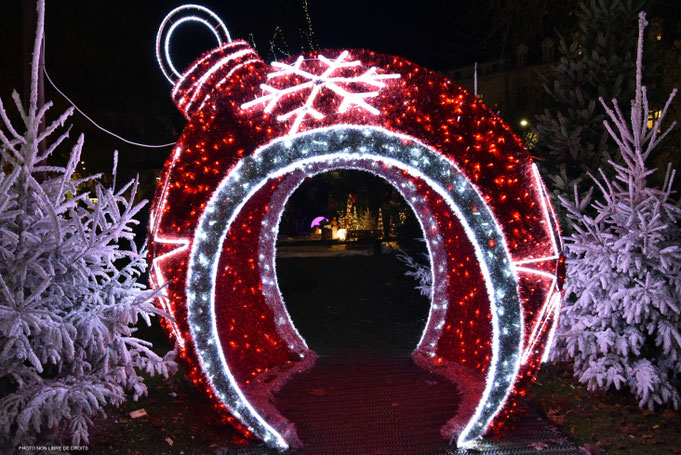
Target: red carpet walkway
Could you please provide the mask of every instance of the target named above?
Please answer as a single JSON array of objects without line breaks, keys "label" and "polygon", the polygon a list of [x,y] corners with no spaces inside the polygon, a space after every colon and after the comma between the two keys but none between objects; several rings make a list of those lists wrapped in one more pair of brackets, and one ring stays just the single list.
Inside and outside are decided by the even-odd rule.
[{"label": "red carpet walkway", "polygon": [[305,447],[291,453],[317,455],[429,454],[444,453],[449,446],[439,433],[440,428],[456,414],[461,395],[456,386],[445,379],[419,368],[407,357],[382,359],[352,360],[336,357],[322,357],[312,370],[296,376],[277,394],[276,404],[281,413],[296,424],[298,435]]}]

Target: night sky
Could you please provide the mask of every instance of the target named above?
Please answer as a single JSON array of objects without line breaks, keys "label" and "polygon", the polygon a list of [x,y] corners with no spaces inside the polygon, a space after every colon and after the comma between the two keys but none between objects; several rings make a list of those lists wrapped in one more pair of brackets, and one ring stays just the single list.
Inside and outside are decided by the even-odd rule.
[{"label": "night sky", "polygon": [[[102,125],[134,141],[156,144],[173,142],[185,123],[170,100],[171,85],[166,81],[156,63],[154,47],[156,32],[164,16],[175,7],[187,3],[179,0],[149,1],[117,1],[47,0],[46,29],[46,67],[52,79],[77,105]],[[365,48],[389,54],[396,54],[433,69],[444,69],[474,59],[469,53],[451,49],[445,42],[455,42],[467,15],[474,13],[471,1],[422,0],[417,7],[408,8],[383,0],[334,2],[323,0],[308,0],[314,39],[313,46],[317,48]],[[254,42],[258,51],[266,61],[282,57],[281,51],[273,56],[270,44],[278,29],[276,47],[293,54],[310,48],[303,0],[269,1],[260,0],[238,1],[205,0],[200,3],[216,12],[226,24],[233,39],[245,39]],[[4,5],[0,19],[0,95],[7,105],[13,88],[24,92],[22,41],[22,1],[11,1]],[[122,167],[159,168],[168,150],[151,150],[128,146],[99,132],[77,113],[73,118],[74,132],[86,133],[86,145],[101,151],[87,153],[88,170],[100,171],[110,167],[103,161],[113,148],[120,150]],[[199,26],[188,25],[178,28],[173,40],[178,68],[188,65],[203,52],[216,45],[211,33]],[[69,104],[46,83],[46,99],[55,102],[55,114]]]},{"label": "night sky", "polygon": [[[159,25],[166,13],[185,1],[126,1],[92,2],[77,0],[47,0],[46,34],[47,40],[46,66],[56,83],[84,105],[102,95],[168,99],[169,87],[157,67],[154,55],[154,38]],[[383,0],[333,2],[318,0],[308,0],[315,41],[319,48],[366,48],[384,53],[401,55],[417,63],[436,69],[451,67],[467,56],[442,55],[442,40],[452,37],[456,21],[470,10],[469,1],[426,0],[419,2],[419,8],[396,7],[396,3]],[[254,41],[257,49],[267,61],[271,60],[270,43],[278,27],[281,32],[275,41],[277,46],[294,54],[310,46],[303,32],[308,29],[302,0],[273,1],[253,0],[240,2],[212,0],[200,2],[216,12],[226,23],[233,38]],[[5,99],[12,87],[22,88],[22,73],[15,67],[21,64],[22,22],[20,1],[3,7],[0,41],[3,50],[0,95]],[[210,33],[197,26],[182,26],[173,42],[180,64],[188,64],[203,51],[214,46]]]},{"label": "night sky", "polygon": [[[149,144],[162,144],[174,141],[186,123],[171,101],[170,86],[157,66],[154,48],[156,32],[165,15],[174,8],[188,2],[179,0],[145,1],[117,1],[47,0],[46,31],[46,67],[54,82],[81,108],[103,126],[129,139]],[[473,0],[422,0],[409,7],[387,0],[348,0],[341,2],[322,0],[307,0],[314,38],[313,48],[365,48],[384,53],[398,55],[434,70],[448,69],[508,52],[510,39],[500,40],[494,28],[507,19],[506,13],[489,7],[493,2],[477,2]],[[250,40],[266,61],[283,57],[282,52],[272,55],[270,43],[277,32],[275,45],[293,55],[310,48],[303,0],[252,0],[244,1],[206,0],[198,2],[214,11],[224,20],[233,38]],[[77,113],[72,119],[74,135],[84,131],[86,140],[85,166],[90,173],[110,170],[112,150],[119,149],[121,167],[128,178],[138,171],[159,170],[170,149],[147,149],[127,145],[97,130]],[[22,9],[20,0],[4,4],[0,21],[0,97],[7,102],[14,87],[23,93]],[[212,34],[199,26],[181,26],[174,35],[173,46],[178,68],[186,67],[204,52],[216,46]],[[541,18],[565,16],[547,0],[532,0],[525,7],[523,2],[507,2],[515,5],[512,33],[545,33],[553,30],[537,28],[536,23],[551,22]],[[70,105],[46,83],[46,99],[55,102],[54,116]]]}]

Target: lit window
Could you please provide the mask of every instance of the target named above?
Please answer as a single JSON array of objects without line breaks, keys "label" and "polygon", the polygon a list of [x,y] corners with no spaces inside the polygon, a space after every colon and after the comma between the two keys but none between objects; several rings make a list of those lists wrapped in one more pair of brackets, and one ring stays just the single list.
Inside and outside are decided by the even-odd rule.
[{"label": "lit window", "polygon": [[649,114],[647,123],[647,127],[648,129],[652,129],[656,121],[660,118],[661,114],[661,110],[657,110],[655,111],[650,111]]}]

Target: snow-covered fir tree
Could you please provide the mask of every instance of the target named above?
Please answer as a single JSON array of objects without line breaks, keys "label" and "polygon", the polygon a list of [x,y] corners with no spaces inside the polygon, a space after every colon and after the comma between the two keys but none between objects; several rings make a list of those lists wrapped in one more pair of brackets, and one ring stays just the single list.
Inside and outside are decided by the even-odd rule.
[{"label": "snow-covered fir tree", "polygon": [[558,195],[569,196],[575,184],[580,184],[580,191],[589,186],[587,182],[582,182],[583,176],[607,164],[618,153],[615,146],[607,142],[608,134],[602,123],[606,116],[599,107],[598,98],[626,100],[633,96],[633,82],[624,76],[634,71],[636,11],[640,10],[640,5],[626,0],[589,0],[581,3],[575,12],[577,23],[576,31],[570,38],[559,38],[560,60],[543,84],[548,98],[548,106],[544,113],[538,116],[536,125],[537,141],[532,152],[543,159],[539,162],[543,174],[549,178],[550,186]]},{"label": "snow-covered fir tree", "polygon": [[[135,399],[147,391],[138,370],[166,375],[175,368],[172,352],[162,357],[153,352],[151,344],[134,336],[135,325],[141,318],[149,325],[151,315],[163,315],[153,304],[154,294],[136,281],[145,269],[145,251],[135,246],[132,227],[137,221],[133,218],[143,205],[133,203],[138,183],[134,181],[116,189],[114,157],[114,178],[111,187],[102,186],[99,175],[76,179],[75,172],[83,145],[83,135],[76,141],[65,166],[46,165],[49,156],[68,139],[69,131],[58,132],[71,113],[71,109],[59,116],[42,131],[40,125],[52,103],[39,107],[37,99],[38,58],[43,35],[44,0],[37,1],[38,21],[33,53],[30,101],[25,110],[16,91],[12,96],[24,125],[12,125],[0,100],[0,117],[4,126],[0,131],[0,449],[22,445],[68,442],[75,444],[87,444],[91,417],[108,404],[120,405],[131,391]],[[79,186],[87,182],[95,184],[94,194],[79,192]]]},{"label": "snow-covered fir tree", "polygon": [[658,120],[648,129],[649,106],[646,90],[641,81],[643,35],[646,25],[645,14],[641,13],[639,20],[639,33],[634,96],[630,116],[623,113],[615,99],[612,108],[601,101],[610,120],[604,122],[607,130],[619,149],[622,164],[611,162],[616,177],[610,180],[602,170],[598,178],[591,176],[601,195],[595,198],[591,191],[582,196],[575,186],[574,201],[560,198],[574,224],[574,233],[565,239],[568,267],[565,300],[551,358],[574,361],[574,374],[591,389],[627,388],[639,399],[640,405],[651,409],[657,404],[679,405],[679,381],[681,374],[681,238],[679,201],[673,198],[672,187],[674,172],[669,165],[662,188],[650,187],[647,180],[655,170],[646,167],[646,160],[675,124],[662,132],[662,121],[677,91],[672,92]]},{"label": "snow-covered fir tree", "polygon": [[[416,287],[420,294],[430,298],[432,291],[432,275],[430,267],[430,257],[426,254],[422,254],[422,263],[402,250],[398,250],[396,254],[397,259],[404,263],[408,270],[405,275],[413,277],[418,283]],[[421,238],[420,240],[425,243],[425,239]]]}]

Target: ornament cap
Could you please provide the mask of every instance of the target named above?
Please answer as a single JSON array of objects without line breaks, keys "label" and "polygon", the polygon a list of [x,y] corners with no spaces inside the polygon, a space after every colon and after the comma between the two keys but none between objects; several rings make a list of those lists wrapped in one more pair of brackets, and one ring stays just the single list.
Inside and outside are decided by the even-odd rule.
[{"label": "ornament cap", "polygon": [[[228,80],[233,73],[249,64],[266,65],[245,40],[233,41],[225,24],[214,12],[200,5],[186,4],[172,10],[164,19],[159,28],[156,39],[156,54],[159,65],[164,76],[173,84],[172,97],[179,110],[189,119],[206,105],[213,91]],[[183,75],[173,64],[170,52],[170,44],[174,29],[187,22],[193,22],[205,25],[215,36],[218,46],[202,55]]]},{"label": "ornament cap", "polygon": [[240,69],[246,70],[249,65],[260,65],[267,66],[264,62],[246,41],[239,40],[224,44],[206,53],[195,62],[181,77],[176,83],[172,91],[172,98],[179,110],[189,119],[209,101],[213,92],[219,89],[228,82],[233,74]]}]

